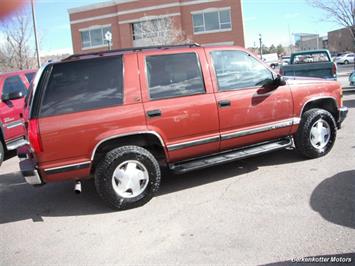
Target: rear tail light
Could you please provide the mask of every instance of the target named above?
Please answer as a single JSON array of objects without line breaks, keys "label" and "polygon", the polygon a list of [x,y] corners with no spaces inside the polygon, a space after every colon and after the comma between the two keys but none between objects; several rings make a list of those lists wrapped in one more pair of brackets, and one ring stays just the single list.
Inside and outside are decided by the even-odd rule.
[{"label": "rear tail light", "polygon": [[37,119],[30,119],[28,122],[28,139],[32,148],[35,153],[42,152],[42,146],[40,137],[39,124]]},{"label": "rear tail light", "polygon": [[283,70],[284,69],[280,68],[279,73],[282,77],[283,75]]},{"label": "rear tail light", "polygon": [[332,73],[335,78],[337,71],[337,67],[335,63],[333,63],[332,72]]}]

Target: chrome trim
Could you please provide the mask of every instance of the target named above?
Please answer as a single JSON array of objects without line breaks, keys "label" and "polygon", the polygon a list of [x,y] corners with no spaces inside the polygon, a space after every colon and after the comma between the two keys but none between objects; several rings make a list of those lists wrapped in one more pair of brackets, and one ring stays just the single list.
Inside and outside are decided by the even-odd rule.
[{"label": "chrome trim", "polygon": [[209,144],[207,143],[215,142],[220,140],[220,136],[214,136],[212,137],[201,139],[185,142],[180,143],[176,144],[168,145],[167,147],[168,151],[174,151],[180,149],[181,149],[198,145]]},{"label": "chrome trim", "polygon": [[331,96],[318,96],[320,97],[315,97],[308,100],[304,103],[301,109],[301,112],[299,114],[300,118],[302,116],[303,112],[304,109],[307,104],[313,101],[315,101],[325,99],[330,99],[334,101],[337,109],[339,109],[338,104],[335,97]]},{"label": "chrome trim", "polygon": [[295,117],[291,120],[293,120],[293,125],[297,125],[300,124],[301,118],[299,117]]},{"label": "chrome trim", "polygon": [[91,161],[93,161],[96,151],[99,146],[100,145],[106,141],[121,137],[131,136],[134,135],[149,134],[153,135],[157,137],[161,143],[163,147],[167,147],[166,146],[161,136],[157,133],[153,131],[136,131],[138,132],[133,132],[122,134],[114,135],[104,139],[98,142],[95,146],[92,153],[91,157]]},{"label": "chrome trim", "polygon": [[91,161],[87,161],[83,162],[74,164],[65,165],[57,167],[47,168],[43,170],[46,172],[55,170],[64,169],[62,168],[67,168],[77,166],[88,164],[91,164]]},{"label": "chrome trim", "polygon": [[6,142],[6,146],[7,150],[14,150],[18,148],[27,144],[29,144],[27,140],[25,140],[22,136],[21,138],[17,138],[17,139]]},{"label": "chrome trim", "polygon": [[20,126],[24,126],[24,124],[23,120],[16,120],[18,121],[11,122],[7,124],[4,124],[4,126],[8,129],[14,128]]},{"label": "chrome trim", "polygon": [[221,141],[239,137],[245,136],[258,133],[264,132],[277,129],[286,127],[291,126],[294,124],[294,117],[293,119],[285,120],[284,121],[265,126],[249,129],[226,134],[222,134],[221,137]]},{"label": "chrome trim", "polygon": [[29,114],[28,112],[30,119],[32,116],[33,103],[35,96],[39,81],[43,73],[47,66],[53,63],[54,62],[50,62],[42,65],[37,72],[34,79],[33,78],[32,85],[32,91],[31,102],[28,102],[27,105],[29,109]]},{"label": "chrome trim", "polygon": [[40,177],[38,173],[38,170],[35,169],[33,172],[34,172],[34,175],[30,176],[24,176],[24,178],[28,184],[33,185],[40,185],[44,183],[42,182]]}]

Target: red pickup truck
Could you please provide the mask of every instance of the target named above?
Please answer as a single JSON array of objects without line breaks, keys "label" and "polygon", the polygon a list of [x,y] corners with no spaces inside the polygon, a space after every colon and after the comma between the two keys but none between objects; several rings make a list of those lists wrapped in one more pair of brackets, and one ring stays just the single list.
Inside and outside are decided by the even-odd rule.
[{"label": "red pickup truck", "polygon": [[0,106],[0,166],[2,163],[5,150],[13,150],[24,144],[24,140],[25,130],[22,115],[23,117],[23,106],[24,102],[23,98],[27,93],[27,89],[36,72],[35,70],[25,70],[10,73],[0,74],[0,93],[1,97]]},{"label": "red pickup truck", "polygon": [[183,173],[293,146],[308,159],[323,156],[331,150],[335,142],[336,134],[348,111],[343,105],[341,88],[337,82],[311,78],[283,77],[276,74],[245,49],[231,46],[219,47],[201,47],[197,45],[180,46],[136,48],[72,56],[57,63],[50,63],[40,69],[26,102],[26,124],[29,144],[19,150],[21,172],[29,184],[38,185],[48,182],[70,180],[78,182],[82,179],[94,177],[98,194],[113,208],[122,209],[142,204],[149,200],[159,189],[162,167],[167,168],[176,173]]}]

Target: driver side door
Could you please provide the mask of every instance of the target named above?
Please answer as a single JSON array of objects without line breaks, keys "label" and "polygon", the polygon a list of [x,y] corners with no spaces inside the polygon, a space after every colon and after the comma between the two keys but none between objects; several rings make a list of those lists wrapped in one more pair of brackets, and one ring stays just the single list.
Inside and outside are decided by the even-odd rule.
[{"label": "driver side door", "polygon": [[266,91],[262,86],[263,82],[269,79],[274,79],[275,74],[263,64],[251,55],[244,51],[239,50],[211,48],[206,51],[209,55],[210,65],[218,108],[221,138],[220,150],[227,150],[281,137],[286,136],[289,134],[293,121],[292,113],[293,105],[290,88],[286,85],[270,91]]}]

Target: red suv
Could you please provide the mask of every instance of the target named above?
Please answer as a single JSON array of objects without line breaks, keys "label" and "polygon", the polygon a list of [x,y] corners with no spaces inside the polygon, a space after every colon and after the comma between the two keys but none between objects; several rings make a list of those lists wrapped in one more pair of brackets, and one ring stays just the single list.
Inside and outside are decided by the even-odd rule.
[{"label": "red suv", "polygon": [[197,45],[182,46],[149,48],[138,48],[72,56],[58,63],[51,63],[41,68],[33,83],[33,87],[27,100],[26,114],[29,145],[23,147],[19,152],[21,172],[29,184],[38,185],[48,182],[68,180],[79,181],[86,178],[94,178],[98,193],[112,207],[122,209],[146,202],[159,190],[162,167],[166,167],[176,173],[182,173],[285,148],[294,145],[300,153],[309,158],[324,156],[333,148],[336,133],[347,113],[347,108],[342,105],[342,92],[338,82],[325,80],[278,76],[245,49],[236,47],[201,47]]},{"label": "red suv", "polygon": [[25,130],[23,120],[23,106],[24,102],[22,98],[27,94],[27,89],[36,72],[35,70],[26,70],[22,71],[0,74],[0,93],[1,97],[0,106],[0,166],[2,163],[5,150],[13,150],[24,144],[24,140]]}]

